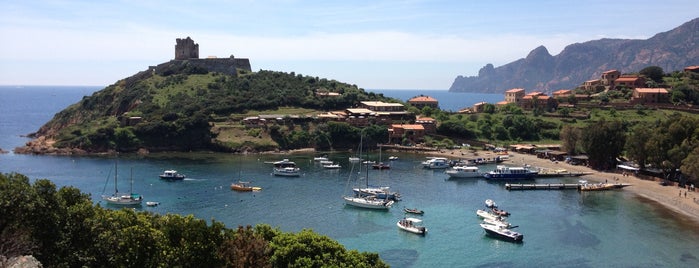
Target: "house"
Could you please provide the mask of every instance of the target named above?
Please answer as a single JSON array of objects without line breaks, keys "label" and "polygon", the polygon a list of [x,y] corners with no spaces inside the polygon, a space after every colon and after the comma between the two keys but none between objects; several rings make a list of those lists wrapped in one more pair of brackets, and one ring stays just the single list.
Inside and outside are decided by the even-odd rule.
[{"label": "house", "polygon": [[572,90],[566,89],[560,89],[562,90],[558,90],[552,93],[553,97],[557,99],[562,98],[566,98],[570,95],[572,94]]},{"label": "house", "polygon": [[669,103],[669,92],[664,88],[635,88],[632,94],[632,97],[630,101],[631,104],[642,104],[663,103]]},{"label": "house", "polygon": [[645,87],[646,79],[643,77],[635,75],[630,75],[628,76],[622,76],[615,80],[614,85],[615,88],[623,87],[630,88],[634,88]]},{"label": "house", "polygon": [[436,109],[439,107],[438,102],[436,99],[429,96],[420,95],[412,98],[408,100],[408,103],[415,107],[419,109],[421,109],[425,107],[430,107]]},{"label": "house", "polygon": [[537,107],[550,107],[555,106],[557,100],[546,95],[542,92],[533,92],[524,96],[519,104],[520,107],[524,109],[533,109]]},{"label": "house", "polygon": [[422,125],[425,130],[426,133],[436,133],[436,120],[432,118],[428,117],[418,117],[420,118],[416,118],[415,123],[418,124]]},{"label": "house", "polygon": [[474,104],[472,111],[476,113],[479,113],[484,111],[484,108],[486,104],[489,104],[486,102],[481,102]]},{"label": "house", "polygon": [[699,73],[699,65],[695,66],[689,66],[684,68],[684,71],[687,72]]},{"label": "house", "polygon": [[513,89],[507,90],[505,93],[505,101],[509,103],[519,103],[525,95],[525,90],[521,88],[515,88]]},{"label": "house", "polygon": [[616,79],[618,79],[621,75],[621,73],[617,70],[611,70],[603,72],[600,80],[601,84],[608,87],[613,87]]},{"label": "house", "polygon": [[380,101],[361,101],[360,104],[360,108],[369,110],[373,112],[375,117],[374,123],[386,125],[391,124],[396,120],[406,122],[414,121],[415,117],[410,112],[406,111],[404,105],[399,103],[388,103]]},{"label": "house", "polygon": [[595,79],[593,80],[588,80],[584,82],[582,86],[583,90],[592,91],[597,91],[597,87],[602,86],[602,81],[599,79]]},{"label": "house", "polygon": [[389,143],[394,143],[403,144],[404,139],[411,144],[416,144],[424,140],[425,132],[425,128],[420,124],[392,124],[388,130],[389,136]]}]

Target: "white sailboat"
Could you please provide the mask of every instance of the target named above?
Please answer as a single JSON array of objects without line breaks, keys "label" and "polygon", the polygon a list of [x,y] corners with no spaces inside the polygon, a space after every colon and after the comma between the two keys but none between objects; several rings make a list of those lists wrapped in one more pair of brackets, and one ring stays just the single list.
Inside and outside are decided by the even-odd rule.
[{"label": "white sailboat", "polygon": [[[385,210],[389,210],[394,202],[394,201],[386,199],[381,199],[374,195],[368,196],[364,196],[360,193],[355,193],[354,195],[348,196],[343,196],[343,199],[346,205],[349,205],[357,207],[372,209]],[[353,173],[354,165],[353,163],[349,176],[347,188],[349,188],[349,184]],[[360,141],[360,156],[361,154],[361,139]],[[368,178],[368,165],[367,167],[367,180]],[[360,167],[360,174],[361,172],[361,165]]]},{"label": "white sailboat", "polygon": [[131,168],[131,176],[130,189],[129,193],[119,193],[117,186],[118,177],[117,172],[117,164],[115,161],[114,189],[115,191],[113,195],[109,196],[110,195],[102,195],[102,199],[109,204],[118,205],[128,206],[132,206],[141,205],[143,198],[142,196],[136,193],[133,193],[133,171]]}]

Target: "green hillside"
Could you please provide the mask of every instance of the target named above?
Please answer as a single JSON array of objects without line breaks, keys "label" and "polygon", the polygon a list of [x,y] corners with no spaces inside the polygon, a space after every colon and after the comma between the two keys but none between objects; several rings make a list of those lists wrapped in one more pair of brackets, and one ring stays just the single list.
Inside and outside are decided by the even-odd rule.
[{"label": "green hillside", "polygon": [[[109,151],[115,149],[119,151],[135,151],[143,148],[151,151],[174,150],[212,150],[223,151],[287,149],[306,146],[333,147],[344,147],[342,143],[333,145],[326,141],[318,141],[318,136],[329,137],[328,126],[301,124],[297,127],[285,125],[281,122],[263,130],[246,128],[240,123],[243,118],[250,115],[269,114],[299,120],[325,111],[340,110],[356,106],[360,101],[369,100],[390,101],[381,94],[368,93],[357,86],[317,77],[304,76],[299,74],[268,71],[251,72],[239,71],[237,76],[208,72],[193,68],[182,68],[159,73],[143,72],[122,80],[101,90],[58,113],[36,133],[36,137],[42,137],[53,142],[54,147],[79,149],[89,153]],[[337,96],[322,96],[327,92],[339,93]],[[310,131],[322,131],[312,137],[308,136]]]}]

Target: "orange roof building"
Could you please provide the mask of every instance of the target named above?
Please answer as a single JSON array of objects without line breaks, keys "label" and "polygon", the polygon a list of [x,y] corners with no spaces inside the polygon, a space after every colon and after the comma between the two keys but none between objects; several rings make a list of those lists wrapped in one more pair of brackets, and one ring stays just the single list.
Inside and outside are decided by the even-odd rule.
[{"label": "orange roof building", "polygon": [[411,98],[408,102],[408,103],[415,107],[422,109],[424,107],[438,108],[438,101],[434,98],[433,98],[429,96],[421,95]]},{"label": "orange roof building", "polygon": [[633,104],[646,104],[661,103],[665,103],[669,102],[669,92],[664,88],[635,88],[632,94],[632,98],[630,102]]},{"label": "orange roof building", "polygon": [[505,93],[505,101],[509,103],[519,103],[525,95],[525,90],[521,88],[515,88],[513,89],[507,90]]},{"label": "orange roof building", "polygon": [[416,144],[424,140],[425,133],[425,129],[423,125],[419,124],[392,124],[388,130],[389,136],[389,143],[394,143],[403,144],[404,140],[402,139],[407,139],[407,143]]}]

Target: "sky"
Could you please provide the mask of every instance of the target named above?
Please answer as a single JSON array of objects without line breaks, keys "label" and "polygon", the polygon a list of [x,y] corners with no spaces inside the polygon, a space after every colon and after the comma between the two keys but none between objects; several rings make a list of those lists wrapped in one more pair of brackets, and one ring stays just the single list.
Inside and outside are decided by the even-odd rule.
[{"label": "sky", "polygon": [[699,16],[699,0],[643,1],[608,0],[570,1],[536,0],[526,1],[426,1],[414,0],[300,1],[290,0],[268,1],[241,0],[165,1],[156,0],[84,1],[63,0],[49,1],[17,0],[0,0],[0,85],[81,85],[106,86],[158,64],[174,59],[175,38],[191,37],[198,45],[201,59],[209,56],[249,58],[253,71],[264,70],[288,72],[335,80],[368,89],[448,89],[457,76],[476,76],[480,68],[490,63],[497,67],[527,56],[530,51],[543,44],[553,56],[559,54],[567,45],[604,38],[647,39],[658,33],[668,31]]}]

